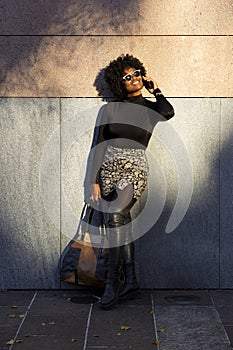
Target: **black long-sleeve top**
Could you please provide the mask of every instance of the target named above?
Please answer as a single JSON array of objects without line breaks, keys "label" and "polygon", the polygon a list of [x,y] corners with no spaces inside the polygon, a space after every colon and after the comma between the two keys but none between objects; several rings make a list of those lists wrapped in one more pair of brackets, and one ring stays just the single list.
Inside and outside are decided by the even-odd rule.
[{"label": "black long-sleeve top", "polygon": [[107,145],[111,145],[116,147],[131,148],[141,148],[145,149],[147,146],[155,126],[158,122],[168,120],[174,116],[174,110],[172,106],[162,94],[158,88],[155,91],[156,102],[149,101],[141,95],[117,102],[111,102],[102,107],[98,116],[91,149],[92,155],[92,160],[91,183],[99,183],[98,174],[103,161],[104,153]]}]

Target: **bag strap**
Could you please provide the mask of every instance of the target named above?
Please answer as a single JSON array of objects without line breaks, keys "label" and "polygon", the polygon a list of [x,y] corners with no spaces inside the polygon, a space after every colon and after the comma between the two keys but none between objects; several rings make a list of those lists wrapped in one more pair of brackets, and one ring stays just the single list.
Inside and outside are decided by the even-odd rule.
[{"label": "bag strap", "polygon": [[74,241],[80,236],[82,236],[82,234],[80,234],[80,229],[83,222],[83,217],[84,219],[87,210],[88,204],[85,202],[83,207],[82,210],[79,221],[78,226],[76,230],[76,233],[73,238],[72,241]]},{"label": "bag strap", "polygon": [[[87,232],[88,232],[89,228],[90,227],[88,227],[92,219],[94,211],[94,208],[87,203],[85,202],[83,207],[82,210],[79,221],[75,236],[73,237],[72,241],[74,241],[78,238],[84,239],[84,233]],[[103,218],[103,216],[101,220],[100,231],[99,229],[101,239],[99,249],[103,248],[104,244],[105,236],[106,236],[105,231],[105,226]]]}]

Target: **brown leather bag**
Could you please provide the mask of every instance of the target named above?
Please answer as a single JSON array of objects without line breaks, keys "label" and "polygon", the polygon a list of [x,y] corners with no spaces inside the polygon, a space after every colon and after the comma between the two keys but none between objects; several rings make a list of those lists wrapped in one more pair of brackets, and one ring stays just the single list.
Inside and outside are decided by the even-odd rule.
[{"label": "brown leather bag", "polygon": [[96,211],[85,203],[82,213],[76,236],[77,238],[72,240],[65,249],[63,259],[62,257],[61,272],[61,280],[64,282],[97,287],[104,287],[107,271],[108,249],[103,247],[106,240],[104,233],[105,229],[103,223],[103,218],[100,219],[99,226],[95,226],[99,232],[94,234],[89,232],[90,224],[92,224],[94,214],[101,215],[101,213]]}]

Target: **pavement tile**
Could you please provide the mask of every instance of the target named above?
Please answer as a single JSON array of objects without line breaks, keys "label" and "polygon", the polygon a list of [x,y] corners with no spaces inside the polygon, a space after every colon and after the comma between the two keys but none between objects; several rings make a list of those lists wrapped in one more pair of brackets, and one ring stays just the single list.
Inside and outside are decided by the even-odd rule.
[{"label": "pavement tile", "polygon": [[233,290],[211,290],[210,292],[212,296],[213,300],[221,319],[224,326],[233,326]]},{"label": "pavement tile", "polygon": [[14,338],[16,333],[19,326],[20,325],[10,325],[6,323],[5,325],[1,325],[0,328],[0,349],[5,347],[10,348],[6,344],[9,340]]},{"label": "pavement tile", "polygon": [[[39,291],[34,301],[19,333],[19,338],[24,340],[23,345],[23,349],[41,349],[42,343],[44,347],[50,349],[55,348],[56,350],[61,349],[81,349],[85,334],[87,320],[90,308],[90,304],[75,304],[70,302],[68,299],[78,293],[59,291]],[[22,344],[17,344],[17,347],[22,347]],[[72,342],[72,338],[77,341]]]},{"label": "pavement tile", "polygon": [[126,298],[124,298],[120,299],[119,303],[121,304],[128,305],[151,305],[151,290],[139,290],[134,293]]},{"label": "pavement tile", "polygon": [[[21,307],[14,309],[13,309],[9,307],[0,307],[0,327],[5,325],[7,323],[11,326],[17,325],[21,323],[22,319],[22,315],[26,315],[25,314],[27,310],[26,308]],[[16,317],[13,317],[14,315]],[[12,317],[10,317],[11,315]]]},{"label": "pavement tile", "polygon": [[213,305],[211,296],[208,290],[154,290],[153,293],[154,301],[155,305],[161,305],[170,306],[176,304],[181,304],[179,303],[173,302],[173,303],[167,300],[166,297],[179,296],[192,296],[201,298],[198,300],[194,300],[190,302],[187,302],[187,304],[194,305]]},{"label": "pavement tile", "polygon": [[233,290],[211,290],[210,293],[212,295],[215,305],[219,306],[226,305],[233,306]]},{"label": "pavement tile", "polygon": [[[56,350],[83,350],[83,339],[81,338],[68,336],[64,336],[60,335],[61,336],[34,336],[19,338],[17,339],[22,339],[23,341],[22,343],[16,344],[14,345],[13,349],[22,350]],[[71,339],[75,339],[75,341],[73,340]]]},{"label": "pavement tile", "polygon": [[169,350],[182,350],[186,349],[199,350],[210,350],[208,349],[220,350],[231,349],[229,340],[225,332],[218,314],[216,310],[213,306],[172,306],[168,307],[164,306],[159,306],[155,308],[156,313],[157,329],[164,328],[166,332],[160,333],[161,347],[165,347]]},{"label": "pavement tile", "polygon": [[233,306],[225,305],[227,306],[223,305],[225,306],[221,306],[217,307],[217,310],[224,325],[233,326]]},{"label": "pavement tile", "polygon": [[228,336],[232,346],[233,344],[233,326],[224,326],[224,327],[226,331]]},{"label": "pavement tile", "polygon": [[35,291],[15,291],[11,290],[13,291],[1,291],[0,294],[0,306],[15,306],[13,305],[20,306],[28,306],[30,303],[35,293]]},{"label": "pavement tile", "polygon": [[[11,308],[10,306],[1,306],[0,309],[0,348],[5,346],[7,345],[5,343],[14,337],[22,321],[22,318],[19,316],[25,315],[27,309],[24,305],[24,307]],[[11,315],[15,315],[15,317],[8,317]]]},{"label": "pavement tile", "polygon": [[34,315],[32,314],[27,317],[20,331],[21,336],[25,336],[25,334],[29,334],[35,336],[55,335],[59,336],[62,335],[67,336],[71,336],[78,335],[83,337],[86,327],[86,322],[88,313],[84,314],[78,316],[77,314],[73,313],[74,314],[69,313],[61,315],[49,315],[49,310],[47,315]]},{"label": "pavement tile", "polygon": [[31,311],[34,315],[38,315],[45,316],[49,314],[51,318],[53,316],[65,315],[74,313],[78,318],[78,315],[82,315],[87,313],[89,310],[89,305],[87,304],[78,304],[72,303],[67,299],[69,298],[63,298],[52,297],[48,298],[40,298],[36,299],[32,305],[31,310]]},{"label": "pavement tile", "polygon": [[[87,349],[105,348],[110,349],[114,348],[119,349],[133,349],[137,350],[148,349],[154,349],[155,345],[152,344],[155,339],[155,333],[152,315],[149,312],[151,308],[149,305],[119,305],[115,308],[111,310],[101,310],[99,304],[94,304],[88,336],[88,344]],[[121,329],[121,326],[131,327],[127,330]]]},{"label": "pavement tile", "polygon": [[93,294],[93,293],[95,290],[96,289],[86,287],[86,288],[62,290],[40,290],[37,295],[37,299],[41,299],[46,298],[44,299],[52,298],[63,299],[67,299],[76,295],[80,295]]},{"label": "pavement tile", "polygon": [[[20,331],[16,339],[23,339],[23,343],[15,344],[14,348],[25,350],[49,350],[53,349],[60,350],[83,350],[88,317],[92,308],[86,350],[101,349],[111,349],[124,350],[128,349],[141,350],[157,349],[156,345],[152,344],[155,339],[155,328],[153,317],[155,317],[160,344],[160,350],[182,350],[186,349],[195,350],[225,350],[233,349],[230,345],[230,340],[233,344],[233,325],[232,318],[233,312],[232,291],[184,290],[140,290],[131,297],[123,301],[113,309],[107,311],[101,309],[99,303],[93,303],[93,308],[88,301],[94,294],[102,295],[100,291],[85,289],[81,290],[49,290],[38,291]],[[9,291],[0,293],[0,350],[8,350],[7,341],[14,338],[22,319],[18,316],[25,313],[36,291]],[[194,302],[190,305],[177,305],[168,301],[164,298],[173,295],[190,295],[199,296],[200,300]],[[152,295],[154,302],[154,314],[150,313],[152,306],[151,299]],[[122,330],[120,326],[129,326],[129,330]],[[16,314],[16,318],[9,318],[9,314]],[[158,332],[161,328],[166,330],[163,332]],[[213,305],[212,298],[217,306]],[[15,304],[17,308],[12,309]]]}]

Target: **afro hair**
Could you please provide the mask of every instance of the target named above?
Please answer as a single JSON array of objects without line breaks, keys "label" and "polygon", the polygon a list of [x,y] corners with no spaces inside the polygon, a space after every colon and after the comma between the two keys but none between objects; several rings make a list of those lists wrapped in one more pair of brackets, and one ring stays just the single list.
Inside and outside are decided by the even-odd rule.
[{"label": "afro hair", "polygon": [[126,93],[122,79],[125,69],[131,68],[140,69],[141,71],[142,76],[146,76],[146,71],[142,63],[136,58],[131,55],[127,54],[126,55],[122,55],[120,56],[116,59],[110,62],[110,63],[105,69],[104,77],[112,93],[120,100],[124,99],[127,96]]}]

